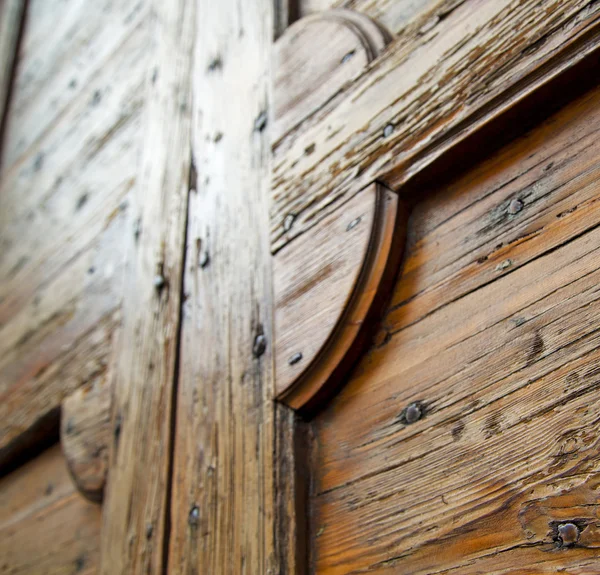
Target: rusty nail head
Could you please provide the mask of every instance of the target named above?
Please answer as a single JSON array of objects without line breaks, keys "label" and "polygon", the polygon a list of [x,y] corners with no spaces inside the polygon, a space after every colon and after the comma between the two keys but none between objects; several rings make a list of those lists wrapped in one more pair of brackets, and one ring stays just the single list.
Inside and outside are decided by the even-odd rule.
[{"label": "rusty nail head", "polygon": [[294,354],[289,358],[288,362],[290,366],[296,364],[302,360],[303,356],[301,352],[298,352]]},{"label": "rusty nail head", "polygon": [[508,207],[508,213],[512,215],[514,215],[521,211],[523,208],[524,203],[520,200],[521,199],[515,198],[510,203]]},{"label": "rusty nail head", "polygon": [[570,522],[558,525],[558,538],[561,544],[566,547],[574,545],[578,541],[580,532],[578,527],[574,524]]}]

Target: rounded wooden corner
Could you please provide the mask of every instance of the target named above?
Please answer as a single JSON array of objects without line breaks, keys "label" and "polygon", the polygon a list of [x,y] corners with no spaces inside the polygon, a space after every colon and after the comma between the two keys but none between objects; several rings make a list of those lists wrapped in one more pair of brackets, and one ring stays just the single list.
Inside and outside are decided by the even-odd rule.
[{"label": "rounded wooden corner", "polygon": [[102,502],[108,469],[108,449],[110,433],[110,392],[108,383],[104,382],[88,388],[80,388],[64,399],[61,407],[60,442],[69,472],[79,492],[87,499],[96,503]]},{"label": "rounded wooden corner", "polygon": [[[323,404],[339,387],[344,377],[359,358],[372,333],[372,327],[380,317],[389,298],[397,272],[405,241],[407,209],[398,196],[380,184],[373,184],[374,210],[368,241],[357,276],[334,328],[319,351],[310,362],[299,374],[297,378],[283,386],[277,378],[281,373],[282,354],[276,352],[276,379],[277,399],[295,410],[308,411],[318,410]],[[314,300],[314,313],[318,314],[318,305],[328,303]],[[275,347],[280,335],[275,329]],[[370,187],[360,193],[367,194]],[[293,355],[288,361],[294,361]],[[353,220],[347,226],[352,226]]]},{"label": "rounded wooden corner", "polygon": [[274,50],[274,120],[271,134],[273,145],[333,98],[361,74],[376,57],[380,55],[392,38],[391,34],[380,25],[365,15],[346,9],[334,9],[307,16],[293,23],[276,42]]}]

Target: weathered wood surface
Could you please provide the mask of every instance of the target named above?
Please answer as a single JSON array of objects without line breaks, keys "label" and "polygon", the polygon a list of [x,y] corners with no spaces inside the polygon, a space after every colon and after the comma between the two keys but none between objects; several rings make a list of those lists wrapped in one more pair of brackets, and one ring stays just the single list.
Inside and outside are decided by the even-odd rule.
[{"label": "weathered wood surface", "polygon": [[6,109],[13,72],[14,64],[18,49],[18,44],[25,7],[25,0],[3,0],[0,4],[0,139],[2,135],[2,127]]},{"label": "weathered wood surface", "polygon": [[111,404],[112,394],[111,377],[110,373],[104,377],[88,380],[85,386],[79,387],[63,401],[61,408],[60,441],[67,465],[75,483],[82,494],[92,501],[98,502],[102,500],[107,476],[108,458],[108,449],[111,438]]},{"label": "weathered wood surface", "polygon": [[186,214],[191,175],[191,103],[192,57],[194,42],[195,2],[188,0],[171,2],[155,1],[150,10],[145,63],[145,103],[143,115],[143,149],[131,200],[125,244],[127,256],[121,330],[115,358],[108,481],[104,496],[101,565],[100,573],[160,573],[164,572],[171,465],[172,407],[177,363]]},{"label": "weathered wood surface", "polygon": [[[384,49],[391,38],[371,20],[357,13],[341,10],[337,10],[301,19],[289,28],[274,46],[274,101],[273,124],[270,129],[271,139],[274,144],[285,134],[299,125],[352,83]],[[310,147],[305,150],[306,155],[312,153]]]},{"label": "weathered wood surface", "polygon": [[21,451],[38,441],[41,426],[58,423],[59,406],[63,398],[90,379],[104,374],[109,358],[110,344],[122,295],[123,247],[130,191],[135,182],[143,98],[142,89],[148,37],[145,5],[126,1],[117,4],[32,0],[29,5],[2,152],[0,179],[0,406],[0,466],[7,466]]},{"label": "weathered wood surface", "polygon": [[[274,254],[297,235],[304,233],[378,176],[395,190],[445,152],[562,71],[580,61],[598,47],[600,6],[583,1],[563,2],[556,0],[513,2],[490,0],[484,2],[460,4],[426,32],[415,31],[396,40],[349,89],[330,101],[299,128],[289,133],[275,148],[274,173],[271,209],[271,241]],[[296,218],[291,229],[285,229],[284,224],[290,213]]]},{"label": "weathered wood surface", "polygon": [[97,572],[99,561],[101,510],[99,506],[85,500],[76,489],[66,468],[64,458],[59,445],[55,445],[32,461],[0,480],[0,572],[4,575],[91,575]]},{"label": "weathered wood surface", "polygon": [[194,110],[193,150],[197,172],[197,189],[190,193],[179,384],[178,389],[169,562],[169,573],[294,573],[305,553],[297,553],[298,527],[294,522],[296,484],[293,442],[294,414],[273,402],[272,295],[268,233],[269,143],[272,108],[270,99],[272,0],[249,2],[199,0],[195,31]]},{"label": "weathered wood surface", "polygon": [[[411,216],[407,256],[390,309],[375,345],[359,365],[347,387],[316,420],[316,494],[313,500],[315,563],[318,573],[381,573],[540,574],[564,570],[575,575],[599,572],[600,525],[598,521],[598,396],[600,360],[597,322],[600,242],[599,163],[600,90],[595,90],[459,179],[427,195]],[[571,522],[576,528],[572,546],[559,538],[559,526]]]},{"label": "weathered wood surface", "polygon": [[335,390],[360,355],[374,321],[378,320],[391,292],[405,238],[406,210],[395,194],[378,184],[373,184],[354,197],[339,211],[324,219],[308,234],[299,238],[273,259],[275,310],[274,326],[275,348],[275,386],[278,398],[295,409],[314,407],[327,395]]},{"label": "weathered wood surface", "polygon": [[366,15],[376,20],[395,34],[400,34],[407,28],[413,27],[424,30],[428,27],[433,25],[441,19],[456,5],[465,0],[299,0],[299,16],[303,17],[326,10],[343,8],[352,10]]}]

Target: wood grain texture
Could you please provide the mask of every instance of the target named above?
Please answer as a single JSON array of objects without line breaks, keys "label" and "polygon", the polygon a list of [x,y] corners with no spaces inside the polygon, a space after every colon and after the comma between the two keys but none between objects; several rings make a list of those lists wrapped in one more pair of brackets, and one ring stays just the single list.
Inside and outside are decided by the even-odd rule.
[{"label": "wood grain texture", "polygon": [[0,572],[4,575],[91,575],[97,572],[99,561],[101,514],[100,507],[85,500],[76,489],[68,473],[60,448],[57,444],[32,461],[0,480]]},{"label": "wood grain texture", "polygon": [[4,0],[0,5],[0,139],[2,135],[2,131],[13,73],[15,60],[17,55],[20,32],[25,9],[25,0]]},{"label": "wood grain texture", "polygon": [[[350,85],[383,50],[391,38],[372,21],[358,13],[342,10],[337,10],[301,19],[289,28],[276,43],[274,49],[274,121],[270,131],[274,145],[285,134],[302,123],[307,118]],[[313,152],[307,147],[306,155]]]},{"label": "wood grain texture", "polygon": [[[35,442],[39,422],[50,418],[58,426],[58,409],[63,398],[106,367],[113,330],[121,300],[124,257],[123,237],[130,232],[127,223],[130,191],[135,182],[141,132],[143,64],[146,60],[148,32],[147,21],[131,17],[123,31],[126,4],[106,6],[98,27],[88,31],[87,42],[70,45],[75,26],[86,17],[85,7],[75,0],[67,2],[39,2],[32,0],[24,32],[8,125],[0,183],[0,359],[0,466],[4,466],[23,449]],[[111,28],[121,35],[115,50],[107,55],[102,49],[87,51],[87,46],[95,46]],[[52,92],[57,68],[64,80],[59,107],[40,95]],[[30,142],[29,118],[38,115],[51,122]],[[33,83],[39,91],[28,92]]]},{"label": "wood grain texture", "polygon": [[[598,507],[598,394],[600,362],[597,330],[600,228],[598,130],[600,123],[600,91],[596,89],[455,181],[427,194],[412,214],[404,269],[379,337],[342,392],[315,421],[317,492],[314,498],[315,567],[318,573],[404,573],[517,574],[566,572],[586,575],[600,570]],[[577,526],[578,538],[571,547],[560,542],[559,526],[570,522]]]},{"label": "wood grain texture", "polygon": [[320,223],[314,230],[274,258],[273,266],[275,301],[275,358],[276,390],[279,395],[283,394],[314,361],[332,335],[350,301],[366,258],[373,229],[379,222],[376,216],[377,190],[374,184],[356,196],[346,207],[342,214],[336,214]]},{"label": "wood grain texture", "polygon": [[389,297],[396,274],[405,236],[406,210],[396,195],[378,184],[373,184],[349,201],[342,210],[325,219],[307,235],[298,239],[274,258],[275,324],[275,369],[277,398],[295,409],[315,408],[322,404],[323,399],[337,388],[359,356],[370,335],[373,321],[378,319]]},{"label": "wood grain texture", "polygon": [[[397,39],[352,86],[317,112],[298,129],[288,134],[275,149],[271,218],[272,249],[275,253],[296,236],[305,232],[379,176],[394,190],[432,163],[435,159],[562,71],[594,52],[598,45],[599,9],[596,3],[547,1],[541,2],[477,2],[460,4],[424,34],[417,33]],[[286,233],[283,224],[288,213],[296,215],[294,227]],[[309,156],[304,152],[307,148],[314,150]]]},{"label": "wood grain texture", "polygon": [[299,525],[295,524],[296,488],[294,441],[294,414],[273,402],[272,295],[271,263],[268,243],[269,133],[273,109],[270,101],[272,26],[271,0],[248,2],[199,0],[195,32],[194,111],[193,152],[197,171],[196,188],[190,195],[184,287],[180,373],[178,390],[169,561],[169,573],[256,573],[267,574],[304,572],[297,564],[306,555],[297,551]]},{"label": "wood grain texture", "polygon": [[63,401],[61,408],[60,440],[68,468],[80,492],[91,501],[98,502],[102,500],[107,477],[108,453],[111,437],[111,402],[112,396],[111,375],[107,373],[107,377],[95,378],[76,390]]},{"label": "wood grain texture", "polygon": [[299,14],[301,18],[313,14],[329,10],[342,8],[354,11],[368,16],[384,26],[394,34],[411,34],[413,29],[425,31],[441,20],[458,4],[466,0],[299,0]]},{"label": "wood grain texture", "polygon": [[145,107],[143,113],[144,147],[132,196],[126,238],[127,263],[123,304],[123,321],[115,367],[108,480],[104,501],[101,573],[163,573],[171,456],[172,404],[179,339],[179,327],[186,213],[191,165],[191,88],[195,11],[195,2],[182,0],[168,3],[155,2],[150,10],[145,78]]},{"label": "wood grain texture", "polygon": [[[333,0],[331,8],[346,8],[360,12],[378,21],[392,32],[399,35],[410,34],[417,30],[423,34],[443,20],[454,8],[466,0]],[[311,2],[316,0],[307,0]]]}]

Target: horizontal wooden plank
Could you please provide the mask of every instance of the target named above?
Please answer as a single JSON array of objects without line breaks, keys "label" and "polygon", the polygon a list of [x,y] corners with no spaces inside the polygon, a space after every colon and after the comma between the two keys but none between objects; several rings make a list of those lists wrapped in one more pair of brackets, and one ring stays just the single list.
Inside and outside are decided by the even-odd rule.
[{"label": "horizontal wooden plank", "polygon": [[[597,193],[600,174],[597,131],[600,108],[600,90],[595,90],[460,178],[432,192],[412,213],[406,262],[384,328],[369,354],[362,360],[347,387],[315,421],[317,490],[313,503],[317,571],[325,573],[375,572],[388,573],[549,573],[561,568],[574,573],[592,573],[600,568],[597,489],[599,420],[597,416],[600,361],[597,316],[600,311],[600,204]],[[561,546],[557,527],[566,522],[577,523],[578,538],[574,547]]]},{"label": "horizontal wooden plank", "polygon": [[100,507],[85,500],[76,489],[67,470],[61,449],[58,443],[21,468],[0,480],[0,571],[8,575],[32,575],[36,574],[69,575],[73,573],[91,575],[96,572],[99,564],[101,513]]},{"label": "horizontal wooden plank", "polygon": [[[463,3],[427,31],[397,39],[352,86],[317,112],[298,129],[288,134],[275,149],[271,218],[272,251],[276,252],[295,236],[303,233],[345,202],[362,187],[381,176],[394,191],[447,151],[562,71],[572,66],[597,48],[600,16],[599,5],[582,1],[565,3],[558,0],[511,2],[507,0]],[[295,214],[294,227],[284,231],[284,221],[289,214]]]}]

